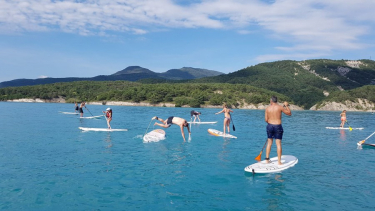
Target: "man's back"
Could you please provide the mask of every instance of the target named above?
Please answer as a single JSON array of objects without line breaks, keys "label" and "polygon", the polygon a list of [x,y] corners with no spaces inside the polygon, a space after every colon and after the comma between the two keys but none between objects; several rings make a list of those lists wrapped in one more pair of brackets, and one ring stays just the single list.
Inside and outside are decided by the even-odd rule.
[{"label": "man's back", "polygon": [[274,103],[267,107],[266,110],[265,121],[270,124],[274,124],[277,125],[281,124],[281,115],[283,107],[275,103]]}]

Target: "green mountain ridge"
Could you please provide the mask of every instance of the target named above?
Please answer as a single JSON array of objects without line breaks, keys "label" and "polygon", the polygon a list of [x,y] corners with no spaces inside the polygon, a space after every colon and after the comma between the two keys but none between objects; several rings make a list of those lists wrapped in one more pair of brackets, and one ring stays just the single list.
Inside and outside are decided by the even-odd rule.
[{"label": "green mountain ridge", "polygon": [[17,79],[9,81],[5,81],[0,83],[0,88],[26,86],[44,84],[48,84],[62,82],[85,81],[114,81],[121,80],[130,81],[134,81],[151,78],[152,79],[177,80],[183,80],[194,79],[203,77],[214,76],[224,74],[220,72],[216,71],[198,68],[188,68],[184,67],[180,69],[173,69],[163,73],[157,73],[145,68],[138,66],[130,66],[126,68],[111,75],[101,75],[93,77],[81,78],[77,77],[59,78],[52,78],[26,79]]}]

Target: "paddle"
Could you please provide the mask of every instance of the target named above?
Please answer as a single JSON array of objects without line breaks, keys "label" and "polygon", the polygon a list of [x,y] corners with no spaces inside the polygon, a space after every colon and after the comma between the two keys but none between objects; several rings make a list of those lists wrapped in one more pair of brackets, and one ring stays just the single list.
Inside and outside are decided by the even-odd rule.
[{"label": "paddle", "polygon": [[88,107],[85,107],[89,112],[93,117],[93,114],[89,111],[90,110],[86,108]]},{"label": "paddle", "polygon": [[366,141],[366,140],[375,134],[375,132],[372,133],[372,134],[365,139],[357,143],[362,144]]},{"label": "paddle", "polygon": [[260,161],[261,161],[261,157],[263,150],[267,143],[268,139],[267,139],[260,153],[255,159],[255,160]]},{"label": "paddle", "polygon": [[145,136],[148,130],[150,125],[153,120],[152,118],[148,126],[144,135]]},{"label": "paddle", "polygon": [[231,115],[230,116],[233,128],[233,131],[235,131],[235,126],[233,121]]},{"label": "paddle", "polygon": [[347,123],[349,127],[349,131],[352,131],[353,130],[347,121],[345,122]]}]

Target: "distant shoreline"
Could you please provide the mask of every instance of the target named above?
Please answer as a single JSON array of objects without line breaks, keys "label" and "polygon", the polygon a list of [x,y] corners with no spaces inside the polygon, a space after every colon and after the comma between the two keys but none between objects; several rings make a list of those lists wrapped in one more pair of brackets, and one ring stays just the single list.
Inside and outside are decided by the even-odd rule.
[{"label": "distant shoreline", "polygon": [[[129,106],[152,107],[175,107],[175,104],[171,103],[164,103],[152,104],[147,102],[143,102],[135,103],[137,102],[114,101],[94,101],[92,102],[87,102],[87,105],[104,105],[125,106]],[[371,109],[363,110],[352,108],[357,105],[349,107],[341,103],[332,102],[327,106],[325,106],[319,109],[315,109],[315,106],[309,109],[302,109],[301,107],[294,105],[290,105],[291,110],[299,110],[328,111],[341,111],[343,110],[361,112],[375,112]],[[66,103],[65,98],[55,98],[51,100],[45,100],[37,98],[35,99],[27,98],[19,99],[3,101],[4,102],[13,102],[36,103]],[[260,104],[256,105],[252,104],[246,104],[246,105],[235,108],[237,109],[260,110],[264,110],[269,105]],[[211,105],[203,105],[199,108],[222,108],[221,104],[217,106]],[[185,108],[190,106],[181,106]]]}]

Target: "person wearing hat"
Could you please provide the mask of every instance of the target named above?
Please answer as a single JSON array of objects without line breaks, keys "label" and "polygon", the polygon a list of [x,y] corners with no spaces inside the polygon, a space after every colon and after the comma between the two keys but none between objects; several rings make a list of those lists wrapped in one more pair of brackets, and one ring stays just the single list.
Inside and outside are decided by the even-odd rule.
[{"label": "person wearing hat", "polygon": [[112,119],[112,110],[111,108],[107,108],[105,112],[104,110],[103,112],[105,115],[107,121],[108,129],[111,129],[110,123]]}]

